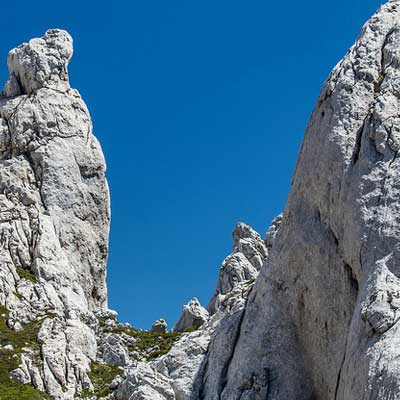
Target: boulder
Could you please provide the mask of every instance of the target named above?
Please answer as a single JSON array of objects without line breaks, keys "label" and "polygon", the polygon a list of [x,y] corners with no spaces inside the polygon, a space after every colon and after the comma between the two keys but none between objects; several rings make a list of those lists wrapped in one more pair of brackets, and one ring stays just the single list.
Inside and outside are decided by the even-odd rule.
[{"label": "boulder", "polygon": [[161,333],[166,333],[167,331],[167,324],[165,320],[163,319],[158,319],[160,320],[156,320],[152,325],[151,330],[152,332]]}]

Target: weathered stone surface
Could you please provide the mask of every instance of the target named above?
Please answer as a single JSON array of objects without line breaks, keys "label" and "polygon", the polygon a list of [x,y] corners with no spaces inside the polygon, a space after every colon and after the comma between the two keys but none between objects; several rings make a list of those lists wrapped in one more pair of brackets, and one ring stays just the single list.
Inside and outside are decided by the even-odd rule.
[{"label": "weathered stone surface", "polygon": [[91,388],[91,383],[87,374],[90,369],[90,362],[96,358],[96,340],[92,331],[84,324],[77,320],[69,320],[65,321],[59,318],[45,320],[39,333],[38,339],[41,346],[41,355],[43,362],[43,378],[44,386],[49,393],[56,399],[66,399],[73,398],[78,388]]},{"label": "weathered stone surface", "polygon": [[283,214],[280,214],[276,217],[275,217],[266,233],[264,241],[265,245],[268,249],[272,248],[274,242],[276,237],[279,230],[279,228],[283,219]]},{"label": "weathered stone surface", "polygon": [[151,330],[152,332],[163,333],[167,332],[167,324],[165,320],[163,319],[159,319],[152,324]]},{"label": "weathered stone surface", "polygon": [[184,306],[182,313],[179,319],[174,328],[175,331],[180,331],[182,332],[188,329],[196,329],[203,325],[204,323],[208,321],[209,317],[208,311],[203,307],[201,305],[197,298],[193,298],[188,304]]},{"label": "weathered stone surface", "polygon": [[243,223],[238,223],[235,228],[233,234],[234,244],[233,249],[233,253],[242,253],[253,266],[257,271],[259,271],[267,255],[267,252],[265,246],[258,233],[249,226]]},{"label": "weathered stone surface", "polygon": [[347,400],[400,398],[397,299],[399,291],[399,228],[400,186],[398,170],[399,128],[400,28],[400,2],[391,0],[381,8],[364,27],[357,41],[327,80],[308,126],[293,180],[292,188],[280,227],[266,263],[249,298],[234,350],[224,372],[223,383],[204,399],[219,398],[223,400],[265,398],[277,400]]},{"label": "weathered stone surface", "polygon": [[[21,366],[12,373],[18,381],[32,384],[40,390],[48,392],[55,400],[73,399],[79,390],[91,387],[88,373],[91,361],[95,359],[97,345],[94,331],[81,321],[95,320],[91,310],[107,307],[107,296],[105,279],[109,223],[109,197],[105,174],[105,163],[100,146],[93,134],[89,112],[77,91],[69,87],[67,67],[72,54],[72,39],[66,31],[50,30],[41,39],[34,39],[11,51],[8,58],[9,77],[0,99],[0,304],[9,310],[7,323],[10,328],[24,332],[24,323],[44,319],[37,339],[41,354],[30,355],[28,347],[21,357]],[[40,356],[40,363],[31,360]]]},{"label": "weathered stone surface", "polygon": [[170,380],[170,385],[174,392],[176,399],[186,400],[195,399],[200,388],[197,384],[201,383],[198,379],[202,371],[205,360],[206,354],[214,327],[207,325],[194,332],[184,334],[180,340],[175,344],[168,354],[152,362],[152,368]]},{"label": "weathered stone surface", "polygon": [[157,373],[151,366],[146,363],[138,363],[137,366],[129,370],[127,378],[120,384],[114,395],[117,400],[175,400],[175,396],[169,380],[161,374]]},{"label": "weathered stone surface", "polygon": [[116,366],[127,366],[130,362],[129,353],[126,345],[124,340],[121,335],[113,334],[107,334],[103,339],[100,346],[102,350],[102,359],[105,363]]},{"label": "weathered stone surface", "polygon": [[7,61],[10,75],[3,92],[5,96],[16,96],[24,94],[29,95],[42,88],[49,88],[63,92],[70,88],[67,67],[73,52],[72,38],[67,32],[56,29],[47,31],[43,38],[37,38],[29,41],[10,51]]},{"label": "weathered stone surface", "polygon": [[260,269],[268,254],[267,250],[264,243],[257,232],[247,225],[243,223],[238,223],[235,228],[233,234],[234,245],[232,253],[224,260],[220,270],[216,290],[207,308],[210,314],[215,313],[219,306],[219,302],[223,301],[225,295],[230,292],[243,281],[250,281],[254,283]]},{"label": "weathered stone surface", "polygon": [[[105,179],[105,162],[99,145],[92,133],[92,126],[89,113],[78,92],[68,87],[67,62],[72,54],[72,41],[66,31],[52,30],[47,32],[43,39],[35,39],[11,51],[9,58],[10,77],[15,75],[21,83],[22,94],[5,92],[8,96],[0,98],[0,121],[3,128],[0,139],[2,156],[0,180],[3,226],[12,225],[12,233],[7,236],[11,242],[10,259],[18,267],[32,269],[38,277],[62,286],[76,285],[73,292],[83,291],[90,308],[106,306],[105,266],[108,246],[109,210],[108,188]],[[63,301],[77,296],[71,292],[64,296]],[[54,82],[64,84],[65,90],[53,86]],[[17,235],[18,228],[23,230],[24,236]],[[51,264],[66,264],[60,268]]]}]

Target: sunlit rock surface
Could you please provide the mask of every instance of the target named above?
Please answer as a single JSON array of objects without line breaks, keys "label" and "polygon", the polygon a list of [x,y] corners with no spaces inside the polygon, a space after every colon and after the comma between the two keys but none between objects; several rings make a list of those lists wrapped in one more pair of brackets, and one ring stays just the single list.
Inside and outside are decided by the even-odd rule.
[{"label": "sunlit rock surface", "polygon": [[272,221],[264,239],[244,222],[235,225],[232,251],[221,264],[215,291],[206,309],[194,298],[186,305],[173,331],[169,332],[165,320],[156,321],[151,330],[140,330],[117,320],[117,313],[107,309],[106,268],[109,220],[109,202],[104,159],[99,145],[93,135],[89,113],[77,91],[69,87],[67,66],[72,54],[72,38],[64,31],[54,30],[11,51],[8,60],[10,74],[0,99],[0,395],[19,393],[20,400],[49,396],[57,400],[87,399],[132,400],[400,400],[400,266],[400,159],[400,1],[389,1],[367,22],[355,44],[332,72],[323,88],[306,131],[285,210]]},{"label": "sunlit rock surface", "polygon": [[30,362],[35,356],[26,354],[21,357],[20,381],[33,384],[39,389],[47,392],[57,399],[73,399],[78,389],[91,386],[87,373],[91,362],[96,356],[96,340],[94,332],[83,321],[91,319],[91,310],[107,307],[107,294],[105,282],[109,224],[109,196],[105,175],[105,163],[100,146],[93,134],[89,113],[78,92],[69,86],[67,67],[72,54],[72,40],[67,32],[60,30],[49,30],[42,39],[34,39],[12,50],[8,58],[9,76],[0,101],[0,304],[8,309],[7,324],[11,329],[20,330],[31,321],[42,321],[37,336],[40,363]]}]

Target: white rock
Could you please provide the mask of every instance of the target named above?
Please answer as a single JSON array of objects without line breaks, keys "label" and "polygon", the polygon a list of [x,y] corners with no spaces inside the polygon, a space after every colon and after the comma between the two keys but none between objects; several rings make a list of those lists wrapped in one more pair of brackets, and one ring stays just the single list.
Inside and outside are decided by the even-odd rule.
[{"label": "white rock", "polygon": [[91,321],[95,320],[90,310],[107,308],[107,295],[105,278],[110,213],[108,188],[105,178],[105,162],[100,146],[93,134],[89,112],[77,91],[69,87],[67,67],[72,54],[72,38],[63,30],[50,30],[41,38],[32,40],[11,51],[8,58],[9,77],[0,100],[0,303],[9,310],[8,324],[11,329],[23,331],[23,324],[52,315],[58,318],[45,318],[39,334],[42,362],[35,366],[26,358],[19,370],[13,373],[22,381],[29,381],[40,390],[45,390],[56,400],[72,400],[82,387],[92,387],[87,373],[96,355],[96,339],[94,331],[80,320]]},{"label": "white rock", "polygon": [[188,304],[184,306],[182,313],[179,319],[174,328],[174,331],[180,331],[182,332],[190,328],[196,329],[208,321],[209,317],[208,311],[203,307],[201,305],[197,298],[193,298]]},{"label": "white rock", "polygon": [[125,344],[124,338],[120,335],[112,334],[107,334],[102,340],[101,346],[102,350],[102,357],[105,363],[116,366],[127,366],[130,362],[128,350]]},{"label": "white rock", "polygon": [[33,39],[10,51],[8,58],[8,64],[10,76],[3,93],[7,96],[15,96],[23,94],[30,94],[36,90],[46,87],[61,91],[69,90],[69,85],[67,67],[73,52],[72,39],[70,35],[66,32],[61,30],[54,29],[47,31],[43,38]]},{"label": "white rock", "polygon": [[235,287],[245,281],[251,281],[253,284],[257,277],[260,269],[268,254],[267,250],[264,243],[257,232],[247,225],[243,223],[238,223],[235,228],[233,235],[234,244],[232,253],[224,261],[220,269],[216,290],[207,308],[211,315],[216,312],[224,295],[232,291]]},{"label": "white rock", "polygon": [[[347,400],[372,399],[376,400],[399,399],[400,367],[398,296],[400,289],[399,215],[400,207],[400,161],[398,154],[400,139],[400,120],[398,111],[400,107],[400,1],[389,1],[365,25],[356,43],[334,70],[326,82],[307,128],[293,180],[291,190],[278,233],[273,235],[273,246],[249,297],[236,339],[218,379],[214,379],[218,369],[208,363],[209,374],[204,376],[202,400],[217,399],[221,400],[269,398],[276,400],[298,400],[321,399]],[[228,344],[223,340],[210,349],[209,355],[223,354]]]},{"label": "white rock", "polygon": [[161,333],[166,333],[167,331],[167,324],[165,320],[164,319],[160,319],[156,321],[152,324],[151,332]]},{"label": "white rock", "polygon": [[266,233],[264,241],[267,248],[268,249],[270,249],[273,245],[275,239],[279,231],[279,228],[283,219],[283,214],[280,214],[276,217],[275,217],[271,224],[271,225]]},{"label": "white rock", "polygon": [[161,374],[154,370],[151,366],[146,363],[138,363],[136,367],[129,369],[127,377],[120,385],[114,394],[115,398],[118,400],[175,400],[175,396],[169,380]]}]

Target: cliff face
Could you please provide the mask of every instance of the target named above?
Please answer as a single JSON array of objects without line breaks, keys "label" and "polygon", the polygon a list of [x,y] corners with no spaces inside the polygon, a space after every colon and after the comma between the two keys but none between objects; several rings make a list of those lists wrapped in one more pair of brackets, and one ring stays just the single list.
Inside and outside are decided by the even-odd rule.
[{"label": "cliff face", "polygon": [[221,266],[215,292],[206,310],[193,298],[185,308],[173,332],[165,332],[165,321],[158,321],[150,333],[116,321],[116,313],[106,309],[107,299],[105,280],[109,216],[109,204],[103,155],[91,131],[90,116],[78,93],[69,87],[67,65],[72,53],[72,40],[65,31],[53,30],[11,51],[8,60],[10,76],[0,100],[0,306],[0,398],[45,399],[44,391],[57,400],[82,398],[120,400],[375,400],[400,399],[400,311],[400,159],[400,1],[389,1],[367,22],[355,44],[332,72],[323,88],[306,131],[286,208],[270,226],[264,240],[247,225],[238,223],[233,234],[233,250]]},{"label": "cliff face", "polygon": [[325,84],[307,129],[282,222],[268,261],[264,266],[248,301],[238,340],[226,373],[225,382],[219,393],[221,399],[236,399],[253,398],[262,389],[268,399],[340,399],[347,400],[400,398],[398,375],[399,301],[399,225],[398,214],[400,202],[398,153],[400,142],[399,96],[400,60],[400,13],[399,2],[393,1],[383,6],[365,25],[356,43],[334,70]]},{"label": "cliff face", "polygon": [[245,386],[245,382],[261,381],[270,399],[340,399],[347,400],[400,398],[399,381],[398,313],[400,288],[399,249],[399,224],[400,188],[398,151],[400,147],[400,94],[398,85],[400,81],[400,3],[392,0],[382,7],[365,25],[356,43],[334,70],[325,84],[306,131],[284,216],[267,264],[263,268],[248,302],[240,332],[226,375],[226,382],[220,393],[222,399],[256,398],[257,387]]}]

